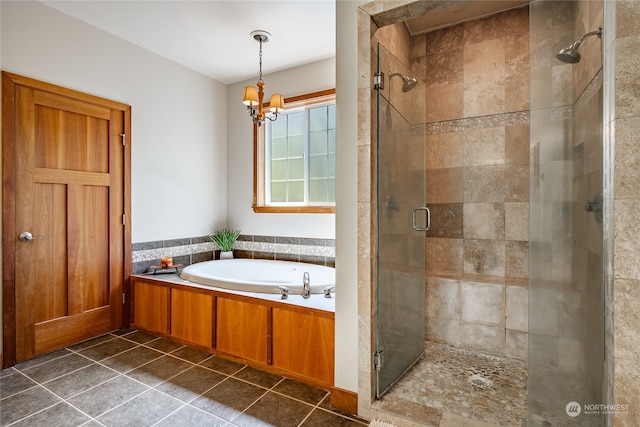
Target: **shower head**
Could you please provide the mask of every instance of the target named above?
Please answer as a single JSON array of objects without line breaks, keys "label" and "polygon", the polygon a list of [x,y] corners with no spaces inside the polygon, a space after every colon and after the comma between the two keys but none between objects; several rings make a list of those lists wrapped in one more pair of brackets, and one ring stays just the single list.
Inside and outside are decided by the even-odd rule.
[{"label": "shower head", "polygon": [[394,76],[399,76],[402,78],[403,84],[402,91],[406,93],[415,87],[417,83],[417,79],[413,77],[409,77],[397,72],[391,72],[390,70],[389,75],[389,79]]},{"label": "shower head", "polygon": [[561,61],[566,63],[573,64],[580,62],[581,56],[578,50],[588,36],[597,35],[600,39],[602,35],[602,27],[599,27],[599,29],[595,31],[590,32],[584,35],[578,40],[572,44],[568,47],[561,50],[556,54],[556,58]]}]

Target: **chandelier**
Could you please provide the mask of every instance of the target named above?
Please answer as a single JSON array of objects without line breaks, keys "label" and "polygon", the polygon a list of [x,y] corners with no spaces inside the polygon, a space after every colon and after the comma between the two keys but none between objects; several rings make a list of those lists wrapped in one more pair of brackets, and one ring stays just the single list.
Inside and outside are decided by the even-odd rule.
[{"label": "chandelier", "polygon": [[250,33],[251,37],[260,44],[259,57],[259,78],[257,84],[257,88],[253,86],[248,86],[244,87],[243,104],[247,107],[247,111],[252,118],[254,123],[261,125],[267,119],[275,122],[278,114],[284,111],[284,100],[282,95],[277,94],[271,95],[269,105],[267,111],[264,105],[264,88],[265,84],[262,78],[262,44],[270,40],[271,34],[262,30],[257,30]]}]

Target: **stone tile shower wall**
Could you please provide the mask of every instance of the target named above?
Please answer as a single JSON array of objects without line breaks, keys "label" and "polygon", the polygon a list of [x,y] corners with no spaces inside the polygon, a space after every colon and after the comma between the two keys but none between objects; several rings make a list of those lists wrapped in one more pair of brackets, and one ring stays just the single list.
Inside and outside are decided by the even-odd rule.
[{"label": "stone tile shower wall", "polygon": [[[331,239],[322,239],[291,237],[240,235],[234,246],[234,257],[239,258],[264,259],[303,262],[331,266],[335,266],[335,241]],[[206,236],[188,238],[136,243],[133,244],[133,274],[142,274],[148,271],[151,266],[160,265],[161,257],[173,257],[174,264],[190,265],[194,263],[213,260],[215,251],[215,257],[219,259],[219,250]]]},{"label": "stone tile shower wall", "polygon": [[426,82],[426,155],[427,205],[431,208],[432,228],[427,234],[427,276],[426,291],[427,339],[476,350],[523,359],[527,357],[529,214],[529,9],[525,7],[413,37],[412,50],[412,70]]}]

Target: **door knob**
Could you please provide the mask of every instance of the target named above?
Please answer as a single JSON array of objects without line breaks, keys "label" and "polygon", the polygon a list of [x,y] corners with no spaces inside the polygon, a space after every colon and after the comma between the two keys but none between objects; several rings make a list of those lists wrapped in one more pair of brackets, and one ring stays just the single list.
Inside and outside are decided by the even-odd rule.
[{"label": "door knob", "polygon": [[19,236],[19,240],[23,242],[27,242],[34,239],[32,238],[34,238],[31,232],[25,231],[26,232],[22,232]]}]

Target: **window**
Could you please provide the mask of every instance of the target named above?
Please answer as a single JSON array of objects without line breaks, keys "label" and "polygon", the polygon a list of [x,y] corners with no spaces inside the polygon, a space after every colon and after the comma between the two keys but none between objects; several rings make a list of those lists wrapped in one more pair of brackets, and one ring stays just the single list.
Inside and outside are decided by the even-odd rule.
[{"label": "window", "polygon": [[336,137],[335,90],[330,90],[305,95],[285,100],[286,110],[273,122],[267,120],[263,126],[254,125],[255,168],[254,187],[254,212],[264,212],[331,213],[335,211],[335,171]]}]

